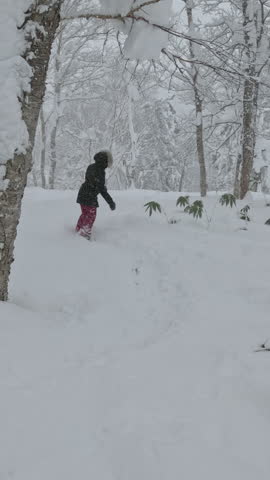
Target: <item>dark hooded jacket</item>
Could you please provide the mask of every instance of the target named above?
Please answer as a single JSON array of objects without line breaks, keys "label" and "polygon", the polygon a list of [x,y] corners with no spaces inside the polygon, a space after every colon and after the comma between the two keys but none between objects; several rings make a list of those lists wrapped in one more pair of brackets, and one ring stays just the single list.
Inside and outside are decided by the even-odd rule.
[{"label": "dark hooded jacket", "polygon": [[100,193],[112,209],[116,206],[112,198],[107,191],[105,184],[105,170],[108,164],[107,158],[101,155],[99,156],[95,156],[95,163],[88,166],[85,177],[85,182],[81,186],[78,195],[77,199],[77,203],[88,206],[98,207],[99,206],[97,197]]}]

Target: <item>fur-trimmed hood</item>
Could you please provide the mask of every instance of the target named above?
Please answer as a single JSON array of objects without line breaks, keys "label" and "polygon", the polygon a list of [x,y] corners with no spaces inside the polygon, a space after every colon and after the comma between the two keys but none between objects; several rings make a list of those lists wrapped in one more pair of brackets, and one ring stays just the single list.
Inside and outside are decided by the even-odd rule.
[{"label": "fur-trimmed hood", "polygon": [[106,149],[95,154],[94,159],[96,163],[105,164],[107,161],[107,164],[108,168],[111,168],[113,164],[113,160],[112,153]]}]

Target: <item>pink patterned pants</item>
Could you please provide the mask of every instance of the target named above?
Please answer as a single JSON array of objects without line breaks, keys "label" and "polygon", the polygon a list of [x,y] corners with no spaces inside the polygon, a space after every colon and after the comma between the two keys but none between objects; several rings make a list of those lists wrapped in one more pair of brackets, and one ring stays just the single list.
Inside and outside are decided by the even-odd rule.
[{"label": "pink patterned pants", "polygon": [[76,231],[82,236],[88,238],[90,238],[93,225],[95,221],[96,217],[96,207],[81,205],[80,205],[82,213],[79,219],[76,227]]}]

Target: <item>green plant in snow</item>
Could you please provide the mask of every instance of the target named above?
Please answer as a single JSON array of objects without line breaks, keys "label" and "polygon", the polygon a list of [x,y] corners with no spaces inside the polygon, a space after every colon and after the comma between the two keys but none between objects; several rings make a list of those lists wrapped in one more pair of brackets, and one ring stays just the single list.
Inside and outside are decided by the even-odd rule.
[{"label": "green plant in snow", "polygon": [[[184,207],[184,212],[189,214],[193,216],[196,220],[200,218],[205,214],[206,219],[209,229],[212,221],[213,214],[210,216],[204,206],[203,202],[199,200],[194,201],[190,206],[189,201],[189,196],[180,196],[176,202],[176,206]],[[154,201],[150,201],[144,205],[145,209],[145,212],[148,212],[150,217],[155,211],[155,213],[159,212],[164,214],[169,224],[173,224],[177,223],[177,220],[173,218],[169,218],[166,213],[161,207],[159,203]],[[214,208],[214,210],[219,202],[222,206],[230,206],[231,208],[236,205],[236,199],[234,195],[230,194],[223,194],[220,198],[216,203]],[[240,219],[246,222],[250,222],[249,212],[250,210],[250,206],[246,205],[239,211]],[[270,219],[265,223],[270,225]],[[244,228],[245,230],[248,228]]]},{"label": "green plant in snow", "polygon": [[154,201],[150,201],[143,206],[146,207],[145,212],[147,212],[148,210],[149,216],[151,216],[153,212],[157,212],[161,213],[161,207],[159,203]]},{"label": "green plant in snow", "polygon": [[236,206],[236,197],[232,194],[230,194],[226,193],[228,194],[223,194],[220,199],[219,202],[222,206],[230,206],[232,208],[234,206]]},{"label": "green plant in snow", "polygon": [[184,211],[189,214],[193,216],[195,219],[202,218],[202,216],[204,209],[203,202],[200,200],[195,200],[192,205],[187,205]]},{"label": "green plant in snow", "polygon": [[185,207],[189,205],[189,196],[181,196],[177,199],[176,206],[180,205],[179,206],[181,207]]},{"label": "green plant in snow", "polygon": [[250,218],[248,214],[249,210],[250,212],[250,207],[251,206],[247,205],[241,209],[240,212],[240,219],[246,221],[246,222],[250,222]]}]

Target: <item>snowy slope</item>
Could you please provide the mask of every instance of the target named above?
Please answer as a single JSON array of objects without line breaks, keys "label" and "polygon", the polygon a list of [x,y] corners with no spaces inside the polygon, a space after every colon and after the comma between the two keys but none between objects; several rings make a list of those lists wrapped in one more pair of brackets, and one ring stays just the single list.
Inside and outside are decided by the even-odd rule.
[{"label": "snowy slope", "polygon": [[[136,191],[114,193],[118,209],[112,213],[101,200],[94,241],[90,243],[74,235],[71,229],[79,213],[73,192],[48,192],[32,189],[27,191],[16,249],[16,259],[12,274],[10,304],[0,304],[0,480],[64,480],[86,479],[109,480],[217,480],[234,479],[241,480],[268,479],[270,470],[269,439],[270,413],[270,352],[254,353],[256,347],[270,336],[269,291],[270,257],[270,228],[263,225],[270,213],[260,198],[251,200],[253,220],[247,231],[239,230],[240,223],[235,211],[217,207],[215,197],[207,199],[208,212],[216,211],[209,231],[202,220],[197,222],[174,209],[177,195]],[[179,222],[169,226],[164,216],[147,217],[142,206],[150,199],[159,200]]]}]

